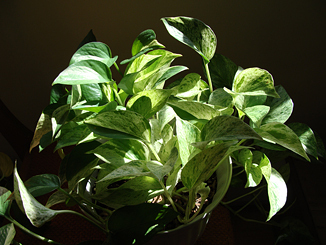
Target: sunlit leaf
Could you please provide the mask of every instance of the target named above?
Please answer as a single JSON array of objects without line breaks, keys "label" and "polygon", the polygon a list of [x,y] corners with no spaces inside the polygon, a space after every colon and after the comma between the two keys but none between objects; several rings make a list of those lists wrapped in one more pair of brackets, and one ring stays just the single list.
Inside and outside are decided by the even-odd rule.
[{"label": "sunlit leaf", "polygon": [[112,111],[110,112],[105,112],[99,114],[95,117],[86,121],[86,123],[93,125],[118,131],[135,136],[146,141],[150,142],[151,137],[150,126],[148,121],[141,115],[135,112],[131,111]]},{"label": "sunlit leaf", "polygon": [[195,147],[194,146],[190,144],[201,140],[200,135],[200,130],[195,126],[189,122],[185,120],[183,120],[178,117],[176,119],[176,129],[178,140],[178,147],[183,166],[184,165],[188,162],[189,158],[199,151],[200,150]]},{"label": "sunlit leaf", "polygon": [[270,176],[267,175],[263,172],[265,178],[268,184],[268,194],[270,206],[270,211],[267,220],[268,221],[285,205],[287,198],[287,187],[285,182],[280,174],[273,168],[272,167]]},{"label": "sunlit leaf", "polygon": [[280,98],[273,98],[271,97],[267,98],[266,105],[270,106],[270,110],[269,112],[264,118],[262,122],[262,124],[266,124],[272,122],[277,122],[284,123],[288,120],[292,113],[294,105],[293,102],[287,93],[285,89],[281,86],[276,86],[275,88],[277,93],[279,94]]},{"label": "sunlit leaf", "polygon": [[61,211],[55,211],[47,208],[37,201],[29,192],[25,186],[18,173],[17,169],[15,167],[14,174],[14,189],[15,199],[21,209],[26,215],[30,221],[34,226],[39,227],[41,226],[55,217]]},{"label": "sunlit leaf", "polygon": [[217,39],[214,33],[211,28],[201,21],[197,19],[186,17],[169,17],[167,18],[163,18],[161,19],[170,35],[179,41],[183,43],[193,49],[202,56],[204,60],[208,63],[212,58],[214,56],[217,45]]},{"label": "sunlit leaf", "polygon": [[243,70],[235,79],[233,84],[232,91],[236,93],[240,93],[246,95],[265,95],[277,98],[279,98],[279,96],[276,91],[274,87],[274,83],[272,75],[267,71],[259,68],[250,68]]},{"label": "sunlit leaf", "polygon": [[127,104],[127,108],[129,108],[133,111],[137,112],[142,115],[147,119],[151,117],[163,107],[166,103],[169,97],[172,92],[171,90],[159,89],[155,89],[153,90],[149,90],[140,92],[134,96],[130,98],[130,99]]},{"label": "sunlit leaf", "polygon": [[71,85],[82,84],[101,83],[110,82],[112,79],[110,70],[107,65],[97,60],[81,60],[80,62],[74,63],[66,68],[65,70],[60,73],[54,81],[53,84],[60,84]]},{"label": "sunlit leaf", "polygon": [[241,120],[237,118],[232,116],[228,116],[224,115],[225,116],[219,116],[214,118],[205,124],[204,128],[203,128],[201,133],[203,142],[204,141],[229,140],[240,139],[256,139],[260,140],[261,138],[251,127]]},{"label": "sunlit leaf", "polygon": [[294,152],[303,157],[308,161],[310,161],[310,160],[302,146],[301,142],[298,136],[287,126],[281,123],[275,122],[274,123],[270,123],[262,125],[260,128],[255,129],[262,138],[268,142],[278,144]]}]

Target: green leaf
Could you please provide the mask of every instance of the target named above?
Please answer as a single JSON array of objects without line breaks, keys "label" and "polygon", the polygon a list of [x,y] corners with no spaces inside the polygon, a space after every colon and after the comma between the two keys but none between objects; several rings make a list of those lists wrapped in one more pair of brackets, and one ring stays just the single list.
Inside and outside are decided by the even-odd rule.
[{"label": "green leaf", "polygon": [[149,162],[142,160],[134,160],[126,163],[115,169],[109,173],[109,174],[102,178],[97,181],[101,182],[109,180],[114,179],[129,177],[135,177],[149,175],[150,173],[149,169],[147,167],[147,163]]},{"label": "green leaf", "polygon": [[35,197],[37,197],[51,192],[55,190],[61,186],[60,180],[59,177],[53,174],[40,174],[42,175],[37,175],[32,177],[25,182],[25,186],[29,192],[29,193]]},{"label": "green leaf", "polygon": [[266,180],[268,184],[268,194],[270,205],[270,211],[267,220],[268,221],[285,205],[287,198],[287,187],[285,182],[280,174],[273,168],[272,167],[270,176],[267,175],[263,173]]},{"label": "green leaf", "polygon": [[214,57],[210,60],[209,67],[209,69],[213,85],[216,88],[222,88],[227,87],[225,88],[231,89],[233,84],[234,77],[238,70],[238,66],[229,59],[226,57],[220,54],[215,53]]},{"label": "green leaf", "polygon": [[150,127],[148,120],[141,115],[135,112],[131,111],[113,111],[109,112],[104,112],[99,114],[95,117],[86,121],[86,123],[93,125],[118,131],[135,136],[148,142],[150,142],[151,138],[151,134]]},{"label": "green leaf", "polygon": [[128,102],[126,107],[142,115],[146,118],[148,119],[151,117],[163,107],[166,103],[169,97],[172,92],[171,90],[159,89],[155,89],[153,90],[149,90],[143,91],[138,93],[132,97],[130,99]]},{"label": "green leaf", "polygon": [[111,67],[117,59],[117,56],[113,58],[112,57],[111,51],[109,47],[105,44],[100,42],[89,42],[78,49],[72,57],[70,61],[69,65],[85,60],[96,60],[101,62],[109,67]]},{"label": "green leaf", "polygon": [[281,123],[275,122],[273,123],[265,124],[260,127],[255,129],[260,136],[266,141],[272,143],[278,144],[296,153],[304,158],[308,161],[310,161],[310,160],[302,146],[301,142],[297,135],[287,126]]},{"label": "green leaf", "polygon": [[274,87],[274,83],[272,75],[267,71],[259,68],[249,68],[244,70],[237,76],[236,77],[233,84],[232,91],[236,93],[240,93],[244,95],[265,95],[277,98],[279,98],[279,96],[276,91]]},{"label": "green leaf", "polygon": [[97,159],[93,154],[89,154],[89,150],[90,151],[94,149],[100,145],[100,143],[96,141],[91,141],[93,142],[83,143],[78,145],[74,147],[72,151],[67,155],[65,156],[64,160],[67,164],[65,169],[66,177],[68,181],[77,182],[83,177],[85,177],[85,174],[88,175],[90,171],[90,169],[96,165]]},{"label": "green leaf", "polygon": [[222,88],[217,88],[219,89],[216,89],[211,93],[209,98],[208,103],[215,106],[215,108],[221,108],[232,107],[233,105],[233,100],[232,96],[228,93]]},{"label": "green leaf", "polygon": [[214,56],[217,45],[217,39],[214,33],[211,28],[201,21],[197,19],[186,17],[169,17],[167,18],[163,18],[161,19],[170,35],[179,41],[183,43],[193,49],[202,56],[207,64],[212,58]]},{"label": "green leaf", "polygon": [[173,149],[167,162],[164,164],[161,163],[156,161],[150,161],[146,163],[146,166],[158,181],[163,181],[161,180],[165,177],[164,176],[171,172],[178,158],[178,152],[177,148],[173,148]]},{"label": "green leaf", "polygon": [[52,137],[54,138],[61,128],[64,123],[65,123],[70,111],[70,106],[69,104],[58,107],[52,114],[51,122],[52,126]]},{"label": "green leaf", "polygon": [[101,83],[110,82],[112,79],[110,70],[107,65],[97,60],[82,60],[69,66],[57,76],[52,85],[59,84],[71,85],[84,84]]},{"label": "green leaf", "polygon": [[161,186],[159,182],[154,178],[147,176],[140,176],[130,180],[123,184],[112,192],[107,198],[107,202],[110,203],[122,205],[136,205],[147,201],[163,193],[164,191]]},{"label": "green leaf", "polygon": [[[140,33],[136,39],[135,40],[132,46],[132,54],[133,56],[140,52],[142,49],[150,47],[149,45],[156,39],[156,35],[154,31],[150,29],[149,29]],[[163,44],[161,47],[164,48]]]},{"label": "green leaf", "polygon": [[270,110],[269,112],[264,118],[262,122],[262,124],[266,124],[272,122],[277,122],[284,123],[288,120],[292,113],[294,105],[293,102],[287,93],[285,89],[281,86],[276,86],[275,88],[277,93],[279,94],[280,98],[270,98],[272,97],[267,98],[266,105],[270,106]]},{"label": "green leaf", "polygon": [[318,159],[317,146],[317,141],[315,137],[314,133],[310,127],[305,124],[301,123],[292,123],[288,125],[290,129],[292,129],[296,134],[299,138],[306,153],[311,155],[317,159]]},{"label": "green leaf", "polygon": [[[220,112],[209,105],[194,101],[189,101],[181,100],[171,99],[168,101],[168,105],[172,106],[174,110],[175,109],[180,109],[185,112],[191,115],[196,119],[204,119],[209,120],[221,114],[220,113]],[[178,110],[174,111],[178,114]],[[182,115],[179,116],[182,117]]]},{"label": "green leaf", "polygon": [[171,106],[165,105],[164,105],[160,111],[158,113],[158,118],[160,127],[160,131],[162,131],[166,124],[167,124],[172,120],[175,118],[175,113]]},{"label": "green leaf", "polygon": [[250,119],[254,124],[257,127],[259,127],[261,123],[264,118],[268,113],[270,111],[270,107],[268,106],[262,105],[258,105],[256,106],[248,107],[243,110],[243,111]]},{"label": "green leaf", "polygon": [[37,124],[32,141],[31,142],[29,151],[31,152],[32,149],[38,145],[39,145],[41,138],[48,133],[51,132],[52,129],[51,116],[43,112],[42,113],[37,123]]},{"label": "green leaf", "polygon": [[119,64],[125,64],[131,62],[142,55],[150,51],[161,48],[166,48],[156,40],[156,35],[154,31],[150,29],[148,29],[139,34],[132,46],[132,55],[134,56],[129,59],[124,60]]},{"label": "green leaf", "polygon": [[199,74],[195,73],[191,73],[189,74],[188,74],[183,78],[178,86],[174,88],[174,89],[178,90],[175,92],[175,96],[181,98],[191,98],[201,93],[202,92],[201,83],[201,78]]},{"label": "green leaf", "polygon": [[49,208],[57,204],[64,203],[65,203],[68,197],[61,191],[57,191],[55,192],[49,197],[45,206],[45,207]]},{"label": "green leaf", "polygon": [[166,224],[167,224],[176,218],[178,214],[174,210],[169,207],[158,204],[152,204],[144,203],[137,205],[133,206],[129,206],[123,207],[115,211],[110,217],[108,221],[108,229],[113,233],[112,238],[113,244],[144,244],[152,238],[156,233],[164,228]]},{"label": "green leaf", "polygon": [[139,140],[129,139],[111,139],[92,150],[88,152],[95,154],[98,158],[107,163],[114,165],[115,167],[119,167],[128,162],[132,160],[148,160],[150,153],[146,145]]},{"label": "green leaf", "polygon": [[61,212],[62,211],[56,211],[49,209],[45,207],[40,203],[32,196],[24,185],[24,184],[19,175],[16,167],[15,166],[14,173],[14,191],[15,199],[18,205],[21,209],[26,215],[30,221],[34,226],[39,227],[54,218],[57,214]]},{"label": "green leaf", "polygon": [[261,140],[261,138],[251,127],[241,120],[233,116],[222,115],[224,116],[219,116],[214,118],[207,122],[201,132],[202,140],[207,142],[211,141],[224,140],[256,139]]},{"label": "green leaf", "polygon": [[160,85],[164,84],[164,81],[176,74],[188,68],[181,66],[169,67],[173,60],[181,55],[177,54],[164,50],[159,49],[150,52],[139,57],[132,62],[128,67],[123,78],[119,83],[118,87],[123,90],[127,93],[132,95],[145,90],[150,90]]},{"label": "green leaf", "polygon": [[11,194],[11,191],[10,191],[3,187],[0,187],[0,215],[2,216],[6,215],[7,210],[9,206],[10,202],[8,199]]},{"label": "green leaf", "polygon": [[59,137],[58,138],[58,142],[54,150],[56,150],[62,148],[66,146],[75,145],[81,143],[85,138],[91,134],[91,131],[88,126],[83,124],[79,125],[76,123],[71,121],[61,127],[61,132]]},{"label": "green leaf", "polygon": [[216,169],[218,165],[226,156],[226,154],[231,145],[227,144],[219,144],[212,147],[205,149],[199,153],[189,160],[182,170],[181,175],[182,182],[189,190],[196,187],[209,178],[213,173]]},{"label": "green leaf", "polygon": [[178,139],[178,143],[180,155],[181,161],[182,159],[182,164],[185,165],[191,157],[195,154],[199,152],[199,149],[190,144],[201,140],[200,135],[200,130],[195,126],[189,122],[185,120],[180,119],[178,116],[176,119],[176,131]]},{"label": "green leaf", "polygon": [[5,225],[0,228],[0,244],[6,245],[10,245],[14,238],[16,233],[13,222],[9,224]]}]

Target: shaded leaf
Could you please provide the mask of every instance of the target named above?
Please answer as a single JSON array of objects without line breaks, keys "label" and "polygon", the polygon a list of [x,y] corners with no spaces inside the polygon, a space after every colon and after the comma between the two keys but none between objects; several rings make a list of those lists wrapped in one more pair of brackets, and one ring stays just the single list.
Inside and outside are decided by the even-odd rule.
[{"label": "shaded leaf", "polygon": [[114,212],[109,219],[108,224],[108,229],[113,233],[112,240],[113,244],[143,244],[151,239],[156,233],[164,228],[164,226],[176,218],[178,214],[170,208],[159,204],[152,204],[144,203],[139,205],[122,207]]},{"label": "shaded leaf", "polygon": [[229,59],[221,54],[215,53],[209,64],[209,69],[213,85],[216,88],[221,88],[225,87],[229,89],[231,89],[235,75],[236,74],[238,70],[238,66]]},{"label": "shaded leaf", "polygon": [[46,194],[55,190],[61,186],[61,185],[59,177],[53,174],[40,174],[42,175],[37,175],[32,177],[25,182],[25,186],[29,192],[29,193],[35,197],[37,197]]},{"label": "shaded leaf", "polygon": [[5,245],[10,245],[14,238],[16,233],[13,223],[8,223],[10,224],[5,225],[0,228],[0,244]]},{"label": "shaded leaf", "polygon": [[305,124],[301,123],[292,123],[287,126],[294,131],[299,138],[306,153],[311,155],[318,159],[317,146],[317,142],[314,133],[310,127]]}]

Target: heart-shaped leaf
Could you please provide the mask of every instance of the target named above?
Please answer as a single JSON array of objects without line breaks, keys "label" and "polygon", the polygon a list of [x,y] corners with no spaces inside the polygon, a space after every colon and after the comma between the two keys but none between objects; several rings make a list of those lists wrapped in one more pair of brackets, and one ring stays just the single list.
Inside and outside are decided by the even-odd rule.
[{"label": "heart-shaped leaf", "polygon": [[76,63],[83,60],[96,60],[101,62],[107,65],[108,67],[112,66],[117,59],[117,57],[112,58],[112,54],[110,49],[106,44],[99,42],[89,42],[84,45],[78,49],[72,57],[70,61],[69,65]]},{"label": "heart-shaped leaf", "polygon": [[170,35],[179,41],[183,43],[193,49],[202,56],[205,62],[208,63],[212,58],[214,56],[217,45],[217,39],[214,33],[211,28],[201,21],[197,19],[186,17],[168,17],[161,19]]},{"label": "heart-shaped leaf", "polygon": [[270,106],[270,110],[269,112],[264,118],[262,122],[262,124],[266,124],[272,122],[277,122],[284,123],[288,120],[292,113],[294,105],[293,102],[287,93],[285,89],[281,86],[276,86],[275,88],[278,95],[279,93],[280,98],[275,98],[271,97],[267,98],[266,105]]},{"label": "heart-shaped leaf", "polygon": [[111,72],[107,65],[97,60],[82,60],[69,66],[63,71],[59,74],[57,78],[54,80],[53,85],[57,84],[72,85],[83,84],[102,83],[111,82],[112,78]]},{"label": "heart-shaped leaf", "polygon": [[231,89],[233,84],[234,77],[238,70],[238,66],[229,59],[226,57],[220,54],[215,53],[214,57],[210,60],[209,67],[210,74],[212,79],[212,82],[215,88],[222,88],[227,87],[225,88]]},{"label": "heart-shaped leaf", "polygon": [[285,182],[283,178],[280,173],[278,173],[273,167],[271,170],[270,176],[263,172],[265,178],[268,184],[268,194],[270,206],[270,211],[267,220],[268,221],[285,205],[287,198],[287,187]]},{"label": "heart-shaped leaf", "polygon": [[305,124],[301,123],[292,123],[288,125],[297,135],[299,138],[307,154],[309,154],[313,156],[317,159],[318,159],[317,146],[317,141],[315,137],[314,133],[310,127]]},{"label": "heart-shaped leaf", "polygon": [[200,135],[200,131],[196,126],[185,120],[183,120],[178,117],[176,119],[176,129],[178,140],[179,151],[181,160],[182,160],[182,164],[185,165],[191,157],[192,156],[199,152],[200,150],[190,144],[201,140]]},{"label": "heart-shaped leaf", "polygon": [[136,205],[147,201],[163,193],[164,191],[162,187],[158,181],[154,178],[147,176],[140,176],[130,180],[123,184],[115,190],[106,198],[108,203],[123,205]]},{"label": "heart-shaped leaf", "polygon": [[0,243],[4,245],[10,245],[14,238],[16,233],[13,223],[8,223],[10,224],[5,225],[0,228]]},{"label": "heart-shaped leaf", "polygon": [[53,174],[40,174],[42,175],[37,175],[32,177],[25,182],[25,186],[29,192],[29,193],[35,197],[37,197],[48,193],[59,188],[61,185],[59,177]]},{"label": "heart-shaped leaf", "polygon": [[11,194],[11,191],[10,191],[3,187],[0,187],[0,215],[2,216],[6,215],[7,210],[9,206],[10,202],[8,199]]},{"label": "heart-shaped leaf", "polygon": [[151,138],[151,134],[150,127],[148,120],[141,115],[135,112],[131,111],[112,111],[110,112],[104,112],[99,114],[95,117],[86,121],[86,123],[96,126],[102,127],[118,131],[135,136],[148,142],[150,142]]},{"label": "heart-shaped leaf", "polygon": [[146,118],[148,119],[151,117],[163,107],[166,103],[169,97],[172,92],[171,90],[159,89],[156,89],[152,90],[148,90],[140,92],[132,97],[130,99],[127,104],[127,108],[129,108],[133,111],[137,112],[142,115]]},{"label": "heart-shaped leaf", "polygon": [[308,161],[310,161],[310,160],[302,146],[301,142],[299,138],[289,127],[284,124],[276,122],[262,125],[260,128],[255,129],[260,136],[265,140],[272,143],[278,144],[296,153],[304,158]]},{"label": "heart-shaped leaf", "polygon": [[240,93],[244,95],[265,95],[277,98],[279,98],[279,96],[276,91],[274,87],[274,83],[272,75],[267,71],[259,68],[250,68],[243,70],[235,79],[233,84],[232,91],[236,93]]},{"label": "heart-shaped leaf", "polygon": [[16,167],[15,166],[14,173],[14,190],[15,199],[18,205],[21,209],[26,215],[30,221],[34,226],[39,227],[41,226],[55,217],[58,213],[63,212],[61,211],[55,211],[47,208],[37,201],[29,192],[25,186],[19,175]]},{"label": "heart-shaped leaf", "polygon": [[261,140],[261,138],[251,127],[241,120],[233,116],[222,115],[224,116],[219,116],[214,118],[206,123],[201,133],[202,139],[204,141],[229,140],[240,139],[256,139]]}]

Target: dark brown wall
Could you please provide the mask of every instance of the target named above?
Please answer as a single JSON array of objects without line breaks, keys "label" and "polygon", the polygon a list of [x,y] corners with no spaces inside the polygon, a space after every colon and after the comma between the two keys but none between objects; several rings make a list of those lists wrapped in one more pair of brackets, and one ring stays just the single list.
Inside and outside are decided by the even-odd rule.
[{"label": "dark brown wall", "polygon": [[196,72],[201,73],[200,59],[193,51],[181,45],[167,34],[160,17],[181,15],[195,17],[210,25],[218,37],[219,43],[218,51],[245,68],[255,66],[266,69],[272,73],[276,84],[282,84],[295,102],[295,109],[292,120],[307,123],[322,135],[325,141],[326,132],[324,120],[326,109],[325,97],[326,37],[326,4],[320,0],[286,0],[282,1],[274,0],[214,0],[173,0],[159,1],[155,0],[133,1],[120,0],[116,1],[103,0],[91,1],[82,0],[76,1],[15,1],[1,0],[0,5],[0,43],[1,51],[0,68],[0,97],[9,108],[28,128],[33,129],[41,111],[47,103],[51,84],[58,73],[66,67],[77,46],[91,28],[99,40],[108,44],[115,55],[119,55],[120,61],[130,56],[130,48],[134,38],[142,31],[149,28],[156,30],[158,40],[167,46],[168,50],[184,53],[184,58],[180,62],[186,64]]}]

